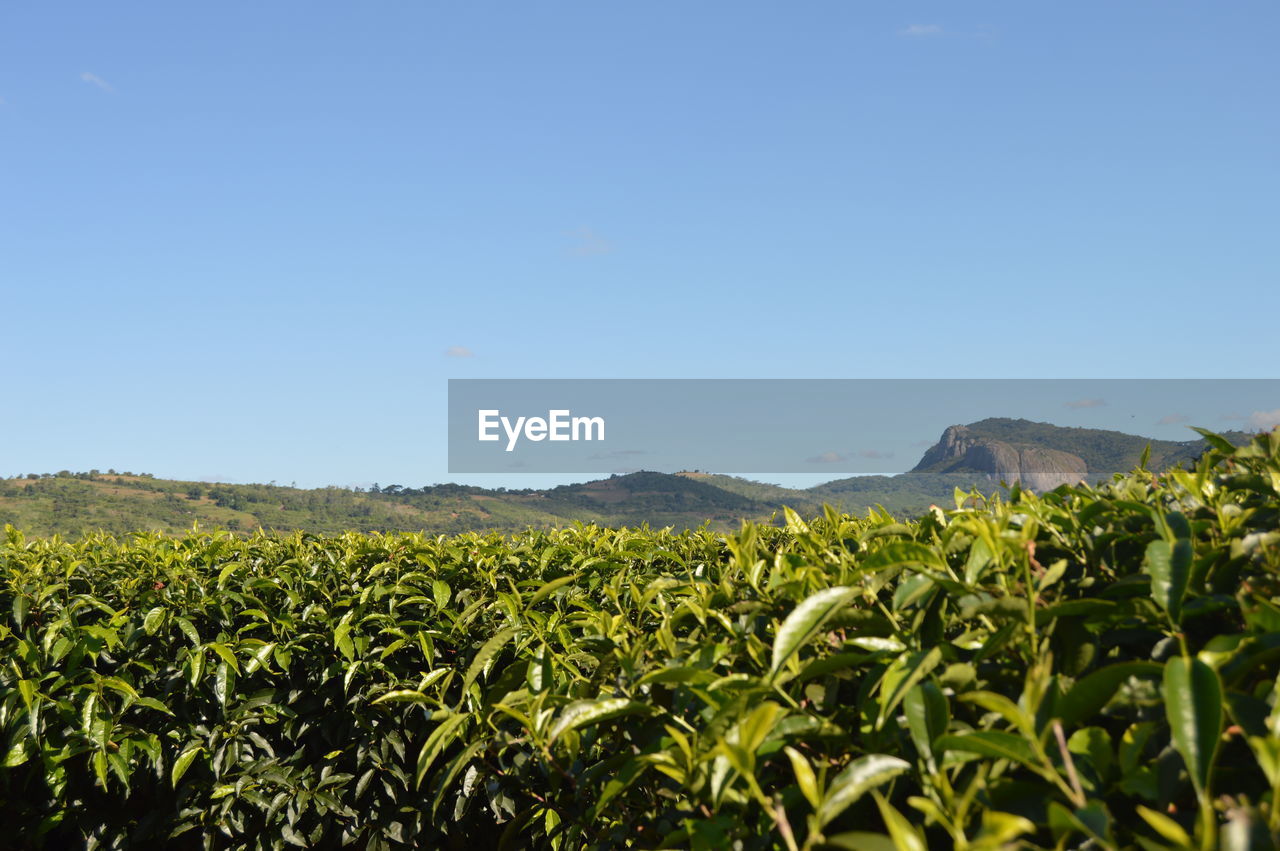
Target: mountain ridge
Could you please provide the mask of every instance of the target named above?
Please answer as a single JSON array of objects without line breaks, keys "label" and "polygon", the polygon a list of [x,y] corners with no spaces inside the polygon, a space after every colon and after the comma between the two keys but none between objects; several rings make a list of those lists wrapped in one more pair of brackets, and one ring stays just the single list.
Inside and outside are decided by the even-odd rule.
[{"label": "mountain ridge", "polygon": [[[672,474],[645,471],[542,489],[492,489],[449,483],[407,489],[396,485],[364,491],[337,487],[304,489],[274,485],[203,483],[108,472],[43,474],[0,479],[0,520],[32,533],[72,535],[100,529],[120,533],[148,528],[173,533],[189,530],[193,523],[245,533],[258,528],[319,533],[351,531],[427,531],[449,533],[481,529],[508,531],[581,522],[617,525],[734,528],[742,521],[776,518],[784,505],[809,516],[820,512],[824,504],[855,514],[877,505],[901,515],[920,514],[932,504],[948,504],[956,488],[993,491],[1016,480],[1035,490],[1081,479],[1092,481],[1136,467],[1144,447],[1151,445],[1150,469],[1191,461],[1204,449],[1205,441],[1159,441],[1119,432],[1064,427],[1007,418],[990,418],[965,425],[949,427],[912,470],[892,476],[852,476],[801,490],[720,474],[685,471]],[[1245,432],[1226,432],[1231,442],[1245,442]]]}]

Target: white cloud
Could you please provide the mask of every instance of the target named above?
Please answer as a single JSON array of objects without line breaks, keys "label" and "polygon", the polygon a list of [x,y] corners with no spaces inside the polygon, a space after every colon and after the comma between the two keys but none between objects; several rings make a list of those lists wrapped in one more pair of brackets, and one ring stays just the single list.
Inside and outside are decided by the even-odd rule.
[{"label": "white cloud", "polygon": [[943,28],[935,24],[913,24],[899,30],[899,35],[911,37],[925,37],[941,35],[943,32]]},{"label": "white cloud", "polygon": [[895,457],[893,452],[884,452],[872,449],[870,450],[863,450],[858,453],[860,457],[868,459],[887,459]]},{"label": "white cloud", "polygon": [[444,353],[446,357],[457,358],[467,358],[474,357],[474,353],[467,347],[458,345],[454,345],[446,349]]},{"label": "white cloud", "polygon": [[597,256],[611,253],[614,249],[614,245],[609,241],[591,228],[584,226],[569,233],[574,240],[574,244],[571,248],[571,252],[578,256]]},{"label": "white cloud", "polygon": [[1190,418],[1184,415],[1175,413],[1167,415],[1158,420],[1158,425],[1168,425],[1179,424],[1188,422]]},{"label": "white cloud", "polygon": [[1076,409],[1081,409],[1103,407],[1107,405],[1106,400],[1095,398],[1087,398],[1066,402],[1065,407]]},{"label": "white cloud", "polygon": [[1280,426],[1280,408],[1270,411],[1255,411],[1248,416],[1247,422],[1250,427],[1259,430],[1270,430]]},{"label": "white cloud", "polygon": [[112,85],[97,75],[87,71],[80,74],[80,79],[87,83],[95,86],[108,93],[114,93],[115,89]]}]

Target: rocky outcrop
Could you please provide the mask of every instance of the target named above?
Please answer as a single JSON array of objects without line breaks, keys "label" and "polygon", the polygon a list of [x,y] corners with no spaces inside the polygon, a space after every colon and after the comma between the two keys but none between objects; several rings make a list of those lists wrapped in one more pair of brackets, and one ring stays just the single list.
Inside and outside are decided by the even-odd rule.
[{"label": "rocky outcrop", "polygon": [[1036,491],[1051,490],[1063,484],[1077,484],[1088,477],[1087,463],[1078,455],[1054,449],[1013,444],[973,434],[968,427],[956,425],[946,429],[939,442],[927,451],[914,471],[942,473],[974,471],[1011,484],[1018,481],[1025,488]]}]

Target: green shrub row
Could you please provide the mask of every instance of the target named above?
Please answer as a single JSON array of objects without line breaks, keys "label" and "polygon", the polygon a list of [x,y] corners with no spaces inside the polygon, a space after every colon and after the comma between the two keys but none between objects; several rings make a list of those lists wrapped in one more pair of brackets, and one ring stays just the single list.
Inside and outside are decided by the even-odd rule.
[{"label": "green shrub row", "polygon": [[905,524],[888,515],[787,517],[785,527],[746,525],[735,535],[582,527],[520,535],[158,536],[28,540],[10,528],[0,555],[0,818],[6,843],[29,847],[365,847],[928,849],[1272,847],[1280,826],[1280,433],[1237,449],[1219,439],[1194,469],[1133,473],[1100,488],[1064,488],[1041,497],[1014,489],[1004,500],[957,493],[956,506]]}]

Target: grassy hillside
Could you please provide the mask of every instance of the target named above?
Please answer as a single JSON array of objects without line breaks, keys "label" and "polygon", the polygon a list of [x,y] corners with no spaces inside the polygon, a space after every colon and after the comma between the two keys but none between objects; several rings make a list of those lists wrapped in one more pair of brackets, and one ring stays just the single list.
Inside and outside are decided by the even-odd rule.
[{"label": "grassy hillside", "polygon": [[[951,504],[954,489],[978,487],[984,494],[999,490],[999,482],[974,471],[941,474],[927,469],[898,475],[850,477],[802,491],[730,476],[696,472],[669,474],[644,472],[546,489],[491,489],[451,484],[412,488],[396,486],[359,491],[340,488],[301,489],[270,484],[218,484],[158,479],[148,475],[72,473],[0,479],[0,521],[39,535],[72,535],[99,530],[118,533],[146,530],[180,534],[196,525],[245,533],[258,529],[334,534],[349,531],[456,533],[475,530],[511,531],[562,526],[576,521],[614,525],[649,524],[656,527],[733,529],[744,520],[769,521],[785,506],[807,515],[820,513],[824,504],[858,515],[875,505],[905,516],[919,516],[934,504]],[[987,419],[967,427],[975,435],[1017,445],[1062,449],[1086,458],[1090,470],[1134,468],[1148,442],[1152,448],[1151,468],[1167,467],[1200,455],[1205,442],[1167,442],[1107,431],[1064,428],[1021,420]],[[1248,436],[1231,434],[1238,444]]]},{"label": "grassy hillside", "polygon": [[243,533],[259,529],[333,534],[348,531],[424,531],[447,534],[475,530],[518,531],[528,527],[547,528],[579,522],[693,529],[705,524],[719,531],[737,527],[743,520],[769,520],[786,506],[807,514],[818,513],[825,501],[857,513],[879,503],[894,511],[918,515],[932,503],[949,501],[956,483],[970,484],[973,477],[872,477],[874,481],[851,480],[811,491],[794,490],[728,477],[644,472],[541,490],[495,490],[459,485],[440,485],[413,489],[394,487],[372,493],[338,488],[307,489],[257,484],[209,484],[138,476],[75,474],[0,480],[0,521],[37,535],[74,535],[89,531],[182,533],[197,525]]},{"label": "grassy hillside", "polygon": [[743,519],[770,515],[776,508],[704,483],[677,476],[655,473],[641,473],[543,490],[491,490],[452,484],[410,489],[393,486],[375,493],[335,488],[309,489],[253,484],[211,484],[129,475],[65,473],[49,476],[0,480],[0,521],[35,534],[75,534],[95,530],[120,533],[143,530],[179,533],[195,525],[244,533],[260,528],[282,531],[301,530],[323,534],[351,531],[422,531],[449,533],[480,529],[512,531],[528,527],[541,528],[583,522],[666,525],[690,529],[708,521],[720,529],[736,525]]},{"label": "grassy hillside", "polygon": [[804,489],[794,489],[768,483],[727,475],[702,472],[683,471],[676,475],[705,483],[758,502],[777,504],[786,504],[796,508],[798,503],[811,502],[813,498],[812,492]]},{"label": "grassy hillside", "polygon": [[324,534],[353,530],[434,530],[447,533],[482,527],[513,528],[561,523],[568,519],[521,501],[486,499],[485,494],[445,487],[438,493],[416,495],[410,498],[332,488],[306,490],[272,485],[210,484],[136,476],[67,474],[46,477],[0,480],[0,520],[37,534],[72,534],[95,529],[119,533],[138,530],[179,532],[190,529],[194,523],[243,533],[260,528],[283,530],[301,529]]}]

